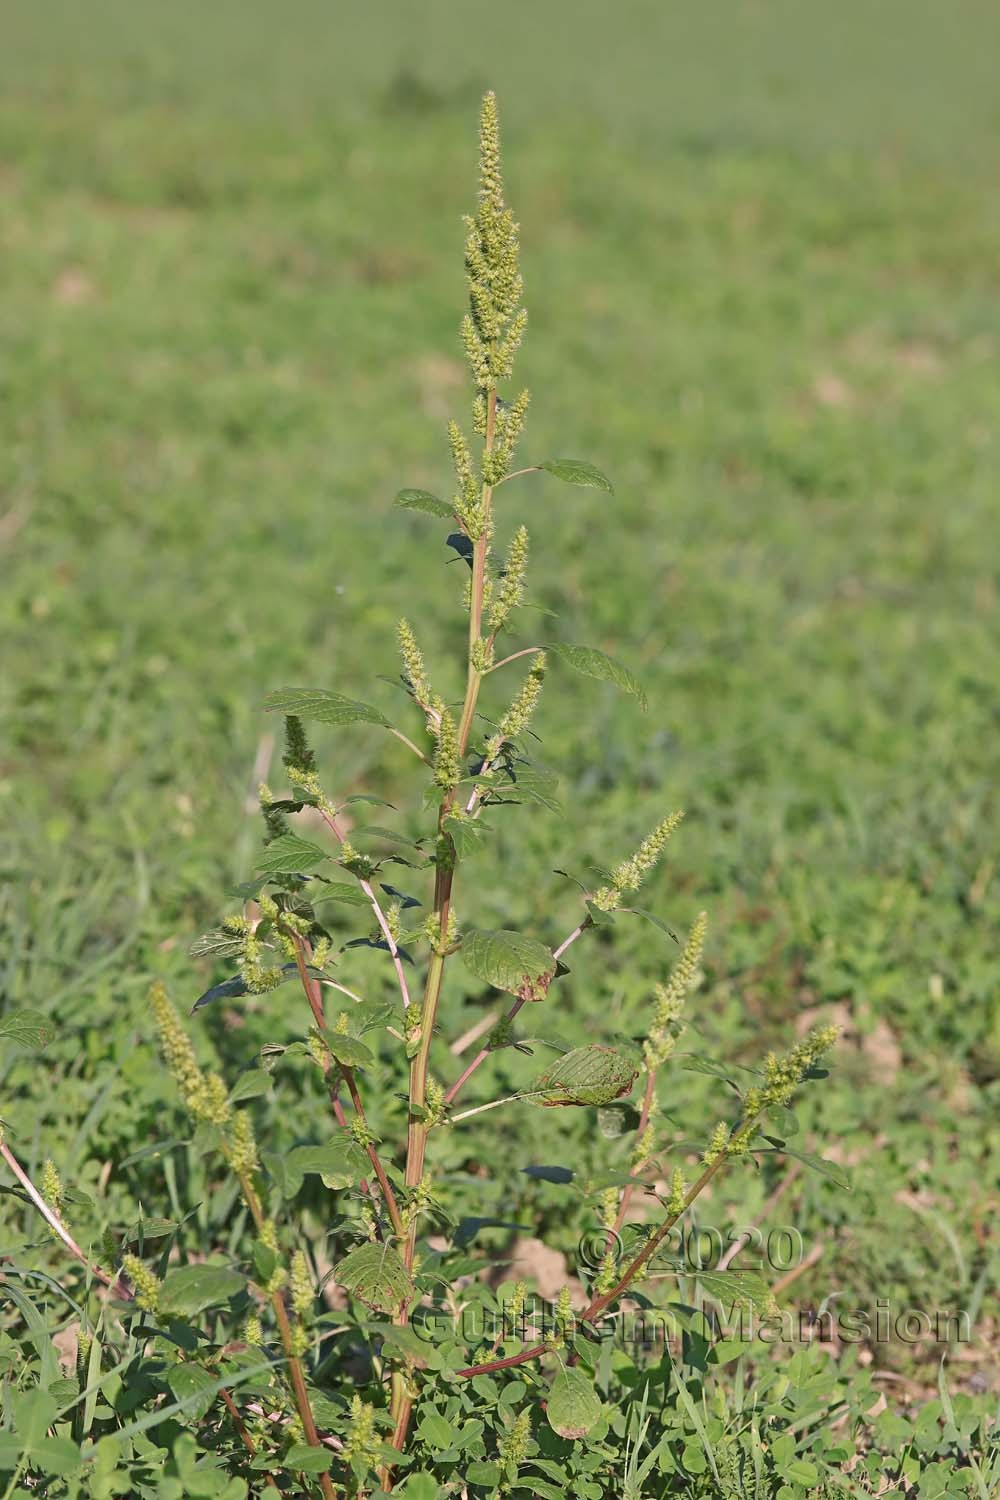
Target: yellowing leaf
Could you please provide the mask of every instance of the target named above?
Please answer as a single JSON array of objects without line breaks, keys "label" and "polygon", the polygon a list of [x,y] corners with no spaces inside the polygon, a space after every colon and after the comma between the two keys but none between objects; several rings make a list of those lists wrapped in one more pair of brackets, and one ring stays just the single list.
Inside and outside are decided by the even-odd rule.
[{"label": "yellowing leaf", "polygon": [[571,1367],[561,1371],[554,1382],[547,1401],[546,1413],[549,1424],[559,1436],[573,1440],[584,1437],[601,1419],[602,1405],[590,1378],[582,1369]]}]

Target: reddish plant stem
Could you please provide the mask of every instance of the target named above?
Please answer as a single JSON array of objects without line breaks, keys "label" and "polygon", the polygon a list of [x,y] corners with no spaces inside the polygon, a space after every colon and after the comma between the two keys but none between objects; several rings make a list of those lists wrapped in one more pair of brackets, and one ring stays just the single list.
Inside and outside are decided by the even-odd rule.
[{"label": "reddish plant stem", "polygon": [[[625,1291],[652,1257],[671,1230],[728,1159],[724,1151],[714,1162],[707,1166],[686,1196],[679,1212],[669,1215],[628,1266],[613,1288],[592,1300],[580,1315],[580,1322],[591,1322]],[[551,1344],[539,1343],[499,1361],[493,1360],[459,1370],[457,1375],[467,1378],[515,1367],[532,1361],[550,1350]]]},{"label": "reddish plant stem", "polygon": [[[366,1140],[365,1148],[378,1181],[394,1232],[401,1239],[406,1232],[394,1193],[382,1163],[371,1140]],[[368,1137],[369,1131],[366,1116],[355,1080],[353,1070],[341,1064],[340,1069],[348,1089],[357,1116]]]},{"label": "reddish plant stem", "polygon": [[[252,1458],[256,1455],[256,1447],[229,1392],[223,1389],[220,1393],[238,1435]],[[271,1489],[280,1490],[273,1476],[269,1472],[265,1474],[265,1482]]]},{"label": "reddish plant stem", "polygon": [[[418,1050],[411,1061],[409,1095],[410,1108],[405,1181],[411,1191],[418,1189],[423,1176],[428,1127],[423,1117],[430,1052],[447,955],[444,951],[434,951],[428,966],[421,1013]],[[473,544],[469,618],[467,678],[465,696],[457,733],[459,762],[465,761],[482,678],[475,664],[475,654],[481,640],[492,487],[484,483],[482,489],[483,531]],[[435,877],[434,913],[441,944],[447,939],[454,875],[454,846],[445,834],[445,820],[454,803],[454,790],[449,788],[442,795],[437,822],[439,850],[444,842],[451,852],[451,861],[438,860]],[[413,1401],[401,1371],[393,1375],[391,1410],[396,1422],[391,1445],[401,1452],[406,1443]],[[487,455],[493,450],[496,414],[496,389],[488,391],[484,450]],[[403,1248],[404,1265],[412,1271],[416,1251],[417,1215],[412,1215]],[[395,1321],[402,1326],[408,1322],[408,1308],[402,1308]],[[391,1469],[382,1470],[382,1482],[387,1488],[392,1483]]]},{"label": "reddish plant stem", "polygon": [[[307,1443],[315,1447],[322,1447],[315,1421],[300,1359],[295,1351],[292,1329],[281,1289],[275,1289],[268,1294],[274,1312],[287,1365],[293,1396]],[[237,1176],[246,1203],[259,1233],[264,1224],[265,1217],[259,1196],[249,1173],[238,1171]],[[319,1478],[325,1500],[336,1500],[336,1493],[328,1474],[322,1473]]]}]

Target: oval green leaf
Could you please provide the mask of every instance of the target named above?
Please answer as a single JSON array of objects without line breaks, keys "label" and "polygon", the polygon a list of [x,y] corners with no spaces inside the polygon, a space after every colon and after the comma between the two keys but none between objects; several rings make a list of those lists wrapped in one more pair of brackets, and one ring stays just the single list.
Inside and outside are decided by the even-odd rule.
[{"label": "oval green leaf", "polygon": [[596,1043],[569,1051],[540,1075],[531,1093],[540,1095],[533,1101],[544,1107],[565,1106],[604,1106],[630,1092],[638,1072],[637,1065],[613,1049]]},{"label": "oval green leaf", "polygon": [[464,938],[460,952],[466,968],[478,979],[525,1000],[543,1000],[556,971],[557,963],[550,950],[541,942],[518,932],[499,930],[495,931],[472,931]]},{"label": "oval green leaf", "polygon": [[610,494],[614,493],[612,484],[603,473],[590,463],[573,459],[554,459],[542,463],[538,467],[564,482],[580,487],[591,487],[603,490]]},{"label": "oval green leaf", "polygon": [[408,1301],[413,1291],[412,1283],[401,1258],[391,1246],[371,1243],[359,1246],[348,1254],[338,1265],[335,1272],[335,1281],[373,1310],[393,1314]]},{"label": "oval green leaf", "polygon": [[599,1422],[602,1412],[602,1405],[591,1379],[582,1369],[571,1367],[561,1371],[554,1382],[548,1397],[546,1413],[549,1424],[560,1437],[572,1440],[583,1438]]},{"label": "oval green leaf", "polygon": [[178,1267],[169,1272],[163,1283],[160,1296],[161,1311],[179,1316],[192,1317],[209,1307],[228,1300],[244,1288],[245,1281],[242,1275],[226,1267],[201,1264]]},{"label": "oval green leaf", "polygon": [[646,693],[632,672],[597,648],[556,643],[549,643],[545,648],[579,673],[597,679],[611,682],[622,691],[636,699],[645,712],[647,705]]}]

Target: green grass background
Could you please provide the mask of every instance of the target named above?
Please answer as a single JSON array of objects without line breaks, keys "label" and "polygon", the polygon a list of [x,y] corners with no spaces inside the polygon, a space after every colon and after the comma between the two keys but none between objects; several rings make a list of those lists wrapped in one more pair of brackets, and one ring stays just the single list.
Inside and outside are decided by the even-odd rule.
[{"label": "green grass background", "polygon": [[[165,975],[182,1003],[219,975],[184,955],[250,868],[258,830],[245,806],[267,726],[259,700],[283,682],[335,687],[403,713],[392,688],[394,622],[404,610],[417,625],[446,690],[460,685],[460,580],[433,521],[391,508],[400,485],[449,486],[444,423],[466,405],[456,330],[463,299],[460,216],[473,199],[476,99],[495,86],[504,122],[508,194],[521,221],[530,327],[519,372],[535,393],[524,457],[577,456],[614,477],[616,499],[537,476],[503,491],[501,534],[524,517],[533,533],[532,599],[558,616],[525,616],[524,633],[602,646],[638,671],[651,701],[646,715],[602,685],[551,675],[539,723],[546,762],[559,769],[568,817],[514,815],[458,900],[466,920],[562,937],[576,919],[572,888],[550,872],[619,857],[663,810],[684,805],[689,818],[647,903],[682,929],[705,904],[713,927],[695,1019],[704,1051],[748,1061],[829,1004],[849,1027],[831,1078],[805,1116],[811,1143],[854,1163],[855,1193],[804,1185],[786,1209],[824,1256],[794,1295],[973,1309],[976,1335],[955,1387],[995,1405],[995,1218],[1000,1164],[1000,1034],[996,810],[998,221],[1000,11],[983,0],[860,3],[492,4],[58,4],[7,0],[0,72],[0,234],[6,271],[0,314],[0,618],[3,634],[3,1004],[51,1012],[61,1036],[41,1058],[8,1049],[0,1061],[0,1105],[29,1164],[50,1151],[113,1220],[138,1190],[114,1164],[157,1133],[169,1091],[153,1061],[143,998],[150,974]],[[620,926],[617,945],[579,954],[547,1031],[568,1041],[631,1025],[670,951],[654,928]],[[360,726],[321,739],[328,784],[403,799],[413,785],[403,749]],[[234,1063],[303,1024],[289,997],[199,1022],[201,1042]],[[679,1075],[676,1107],[703,1128],[721,1106],[703,1079]],[[931,1388],[938,1354],[890,1347],[873,1357]],[[710,1209],[715,1220],[759,1207],[764,1188],[738,1181]],[[449,1031],[479,1014],[456,975],[445,1003]],[[548,1152],[589,1150],[563,1120],[546,1123]],[[359,957],[344,974],[377,986],[382,971]],[[140,1177],[149,1212],[161,1180]],[[14,1215],[3,1238],[33,1233]]]}]

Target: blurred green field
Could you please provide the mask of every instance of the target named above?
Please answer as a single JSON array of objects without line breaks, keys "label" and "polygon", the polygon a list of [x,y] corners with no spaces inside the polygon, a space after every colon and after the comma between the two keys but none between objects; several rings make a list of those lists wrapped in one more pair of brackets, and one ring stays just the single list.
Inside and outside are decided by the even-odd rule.
[{"label": "blurred green field", "polygon": [[[596,644],[632,665],[650,696],[646,715],[602,685],[551,676],[539,727],[569,813],[506,822],[499,871],[459,898],[464,919],[558,938],[575,922],[573,888],[550,872],[622,854],[663,809],[689,814],[649,903],[681,929],[706,905],[713,925],[696,1020],[704,1050],[747,1061],[830,1007],[847,1028],[832,1078],[802,1117],[812,1145],[853,1165],[853,1194],[803,1180],[781,1208],[823,1254],[789,1296],[971,1311],[972,1342],[953,1352],[948,1379],[977,1414],[996,1414],[1000,1057],[996,761],[998,357],[999,10],[985,0],[710,4],[387,5],[41,3],[7,0],[0,92],[0,529],[3,745],[0,749],[2,1004],[50,1011],[60,1036],[45,1054],[0,1053],[0,1107],[29,1163],[49,1154],[95,1198],[95,1225],[166,1192],[156,1169],[115,1166],[158,1131],[171,1091],[153,1061],[143,996],[153,974],[183,1002],[221,974],[185,956],[250,867],[258,829],[246,806],[271,754],[261,697],[283,682],[330,686],[395,710],[393,625],[404,609],[457,691],[463,632],[459,579],[432,521],[391,507],[401,485],[448,486],[447,417],[463,412],[461,216],[473,198],[476,99],[496,87],[504,120],[508,194],[520,219],[530,324],[519,373],[534,393],[525,460],[565,454],[592,460],[615,480],[616,499],[537,476],[504,492],[505,521],[532,528],[532,597],[545,638]],[[627,1025],[669,955],[651,926],[577,961],[550,1029],[572,1039]],[[321,742],[329,782],[403,800],[410,782],[404,751],[354,725]],[[941,1346],[866,1349],[896,1411],[934,1393]],[[269,1000],[200,1024],[204,1042],[233,1064],[294,1019]],[[722,1221],[758,1211],[765,1188],[737,1179],[710,1207]],[[676,1109],[711,1119],[709,1079],[680,1074]],[[449,1033],[479,1015],[456,978],[444,1005]],[[5,1200],[0,1254],[38,1234]],[[368,956],[355,961],[357,982],[379,982]],[[545,1122],[550,1153],[572,1127]]]}]

